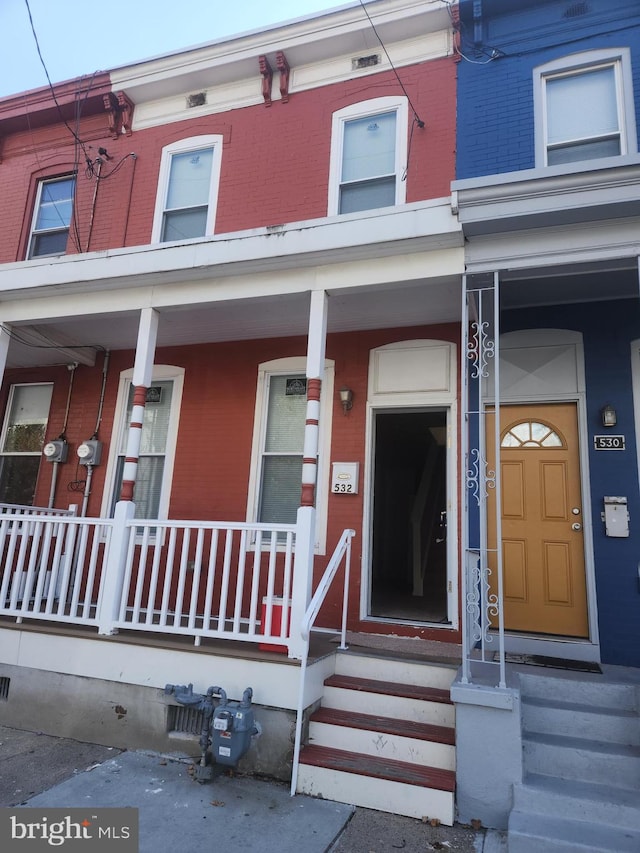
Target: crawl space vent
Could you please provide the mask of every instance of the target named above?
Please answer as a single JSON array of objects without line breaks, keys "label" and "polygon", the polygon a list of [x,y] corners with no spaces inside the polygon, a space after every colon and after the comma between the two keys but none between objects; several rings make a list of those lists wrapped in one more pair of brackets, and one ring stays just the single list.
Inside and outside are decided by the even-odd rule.
[{"label": "crawl space vent", "polygon": [[9,695],[10,677],[0,677],[0,700],[7,701]]},{"label": "crawl space vent", "polygon": [[203,725],[203,712],[197,709],[181,706],[169,706],[168,727],[169,731],[200,735]]}]

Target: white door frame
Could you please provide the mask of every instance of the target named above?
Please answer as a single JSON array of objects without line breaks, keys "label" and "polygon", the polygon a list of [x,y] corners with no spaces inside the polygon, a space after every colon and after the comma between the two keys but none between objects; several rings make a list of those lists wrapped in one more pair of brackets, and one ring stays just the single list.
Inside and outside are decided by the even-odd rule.
[{"label": "white door frame", "polygon": [[447,624],[402,620],[402,624],[423,628],[447,630],[458,629],[459,565],[458,511],[459,501],[458,474],[458,419],[456,345],[450,341],[432,340],[414,340],[395,343],[372,350],[370,354],[368,399],[366,412],[363,519],[363,539],[361,573],[360,621],[393,624],[397,625],[400,620],[370,616],[371,572],[375,443],[375,417],[380,412],[422,411],[433,409],[446,410],[447,416],[447,541]]}]

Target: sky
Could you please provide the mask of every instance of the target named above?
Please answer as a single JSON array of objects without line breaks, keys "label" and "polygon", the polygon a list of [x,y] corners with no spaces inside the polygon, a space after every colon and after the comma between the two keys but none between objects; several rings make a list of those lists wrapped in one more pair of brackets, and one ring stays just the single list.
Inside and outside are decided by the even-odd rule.
[{"label": "sky", "polygon": [[39,58],[29,18],[29,7],[45,64],[53,83],[130,63],[139,60],[329,9],[352,4],[353,0],[107,0],[103,3],[84,0],[27,0],[6,0],[0,0],[0,97],[47,85],[46,74]]}]

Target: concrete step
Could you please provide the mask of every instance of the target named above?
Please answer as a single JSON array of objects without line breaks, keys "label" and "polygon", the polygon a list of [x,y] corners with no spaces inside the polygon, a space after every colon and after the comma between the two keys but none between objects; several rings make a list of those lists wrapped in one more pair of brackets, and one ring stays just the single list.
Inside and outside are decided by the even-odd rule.
[{"label": "concrete step", "polygon": [[557,701],[617,710],[640,711],[640,685],[613,680],[602,675],[562,671],[561,674],[549,675],[520,673],[521,693],[528,698],[549,699]]},{"label": "concrete step", "polygon": [[322,798],[420,819],[424,818],[435,819],[448,826],[454,825],[454,805],[455,775],[452,771],[394,760],[360,755],[353,752],[320,746],[305,746],[301,752],[297,788],[298,792]]},{"label": "concrete step", "polygon": [[522,813],[527,812],[537,815],[544,820],[547,817],[559,817],[580,821],[589,821],[600,824],[629,829],[640,832],[640,798],[637,791],[599,783],[566,780],[554,777],[535,774],[529,774],[523,784],[515,785],[513,791],[514,810]]},{"label": "concrete step", "polygon": [[619,788],[640,788],[640,747],[614,743],[609,743],[564,735],[542,734],[530,732],[523,735],[523,755],[525,772],[596,783],[606,783]]},{"label": "concrete step", "polygon": [[449,690],[454,679],[458,667],[450,664],[419,660],[413,657],[387,654],[383,656],[363,651],[339,651],[336,657],[336,674],[416,685],[424,685]]},{"label": "concrete step", "polygon": [[567,818],[550,817],[513,810],[510,815],[508,833],[508,853],[636,853],[640,848],[640,831]]},{"label": "concrete step", "polygon": [[322,707],[311,715],[309,726],[309,743],[313,745],[331,747],[374,757],[387,758],[451,770],[455,770],[455,732],[453,728],[406,721],[374,715]]},{"label": "concrete step", "polygon": [[579,732],[581,737],[596,740],[623,744],[640,745],[640,717],[635,711],[596,706],[586,706],[582,704],[552,699],[522,696],[522,718],[524,731],[572,736]]},{"label": "concrete step", "polygon": [[443,726],[453,727],[455,723],[455,712],[448,690],[394,682],[381,681],[337,674],[326,679],[322,706],[336,709],[364,713],[373,711],[380,716],[391,717],[417,722]]}]

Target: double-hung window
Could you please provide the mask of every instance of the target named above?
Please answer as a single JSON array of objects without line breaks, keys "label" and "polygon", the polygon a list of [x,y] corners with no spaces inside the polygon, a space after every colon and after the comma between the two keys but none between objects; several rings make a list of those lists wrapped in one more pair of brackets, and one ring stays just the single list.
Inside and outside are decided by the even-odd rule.
[{"label": "double-hung window", "polygon": [[65,254],[66,250],[73,208],[75,188],[75,178],[71,177],[52,179],[39,182],[28,252],[28,258]]},{"label": "double-hung window", "polygon": [[406,167],[407,145],[407,99],[389,98],[379,98],[353,105],[334,113],[332,127],[332,141],[329,192],[329,215],[344,214],[396,205],[405,202],[405,183],[402,179]]},{"label": "double-hung window", "polygon": [[552,62],[536,70],[537,138],[537,164],[551,166],[634,153],[637,149],[631,80],[628,64],[628,53],[624,51],[592,51]]},{"label": "double-hung window", "polygon": [[[183,369],[159,366],[154,369],[154,377],[146,395],[136,479],[133,498],[136,518],[163,518],[167,515],[176,442],[183,377]],[[121,492],[129,431],[132,415],[134,388],[131,382],[131,370],[122,373],[117,404],[112,445],[114,449],[109,460],[106,481],[111,483],[111,492],[108,506],[109,514],[113,514]]]},{"label": "double-hung window", "polygon": [[49,383],[16,385],[11,387],[0,443],[0,502],[25,505],[33,504],[48,419],[53,386]]},{"label": "double-hung window", "polygon": [[[259,369],[255,415],[251,474],[249,490],[248,519],[274,525],[295,523],[301,499],[303,455],[307,400],[307,384],[304,358],[285,358],[262,364]],[[323,553],[326,534],[328,457],[325,447],[331,428],[331,403],[333,395],[333,362],[326,361],[321,394],[318,475],[316,491],[317,529],[316,548]]]},{"label": "double-hung window", "polygon": [[221,158],[222,138],[216,134],[186,139],[168,146],[163,150],[152,236],[152,242],[180,241],[204,236],[213,232]]}]

